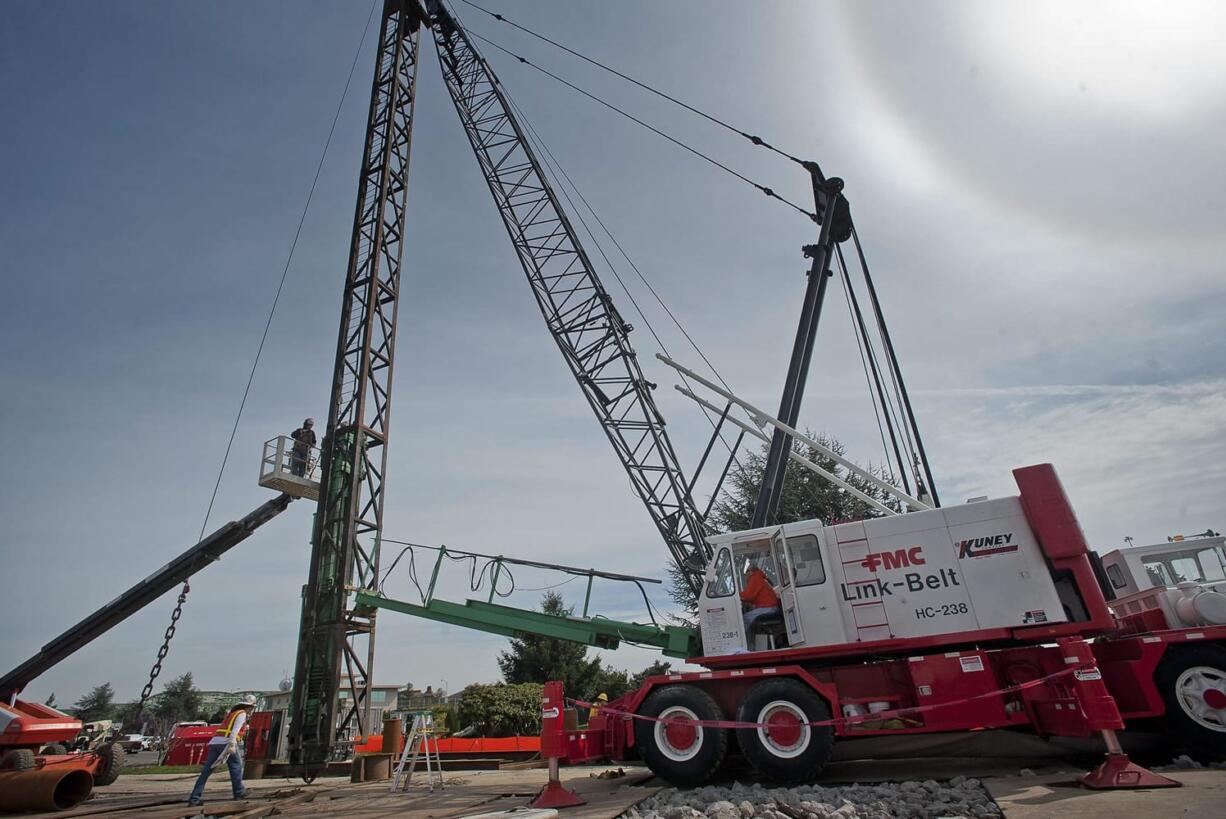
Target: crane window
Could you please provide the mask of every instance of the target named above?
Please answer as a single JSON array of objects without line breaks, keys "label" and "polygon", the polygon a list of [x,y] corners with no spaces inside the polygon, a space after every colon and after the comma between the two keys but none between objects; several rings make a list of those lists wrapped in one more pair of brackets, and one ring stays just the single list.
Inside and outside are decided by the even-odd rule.
[{"label": "crane window", "polygon": [[1125,588],[1126,583],[1121,570],[1118,564],[1113,564],[1106,567],[1107,574],[1113,587],[1117,589]]},{"label": "crane window", "polygon": [[816,535],[808,534],[803,536],[787,538],[787,547],[789,551],[789,556],[795,577],[795,583],[797,587],[804,587],[824,583],[826,577],[819,544]]},{"label": "crane window", "polygon": [[1157,555],[1143,559],[1143,564],[1154,581],[1169,586],[1185,581],[1200,582],[1226,580],[1226,570],[1219,554],[1214,547],[1193,549]]},{"label": "crane window", "polygon": [[717,598],[731,596],[735,590],[735,583],[733,575],[731,555],[728,549],[724,548],[720,552],[715,563],[715,577],[707,584],[706,595],[710,598]]}]

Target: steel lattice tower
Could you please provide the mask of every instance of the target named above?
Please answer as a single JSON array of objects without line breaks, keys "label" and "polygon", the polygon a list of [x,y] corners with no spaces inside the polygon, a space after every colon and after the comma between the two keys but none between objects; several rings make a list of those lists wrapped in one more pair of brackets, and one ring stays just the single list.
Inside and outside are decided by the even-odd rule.
[{"label": "steel lattice tower", "polygon": [[[290,712],[290,761],[307,767],[325,762],[336,735],[355,720],[360,733],[366,733],[375,641],[375,611],[352,606],[352,590],[375,588],[378,578],[380,537],[383,519],[396,323],[404,234],[411,135],[423,12],[414,0],[385,0],[384,4],[342,310],[328,421],[322,448],[321,491],[313,528],[311,569],[305,590]],[[339,721],[339,694],[343,686],[350,691],[350,699]],[[342,659],[346,678],[341,679]]]}]

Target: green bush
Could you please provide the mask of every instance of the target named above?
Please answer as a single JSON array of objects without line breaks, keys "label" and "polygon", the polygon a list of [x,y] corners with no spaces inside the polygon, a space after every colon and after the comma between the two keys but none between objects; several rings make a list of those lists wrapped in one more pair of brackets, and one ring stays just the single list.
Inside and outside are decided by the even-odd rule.
[{"label": "green bush", "polygon": [[542,684],[526,683],[510,685],[501,683],[490,685],[473,684],[462,690],[458,705],[459,724],[454,730],[460,730],[469,726],[475,726],[480,736],[495,737],[540,734]]}]

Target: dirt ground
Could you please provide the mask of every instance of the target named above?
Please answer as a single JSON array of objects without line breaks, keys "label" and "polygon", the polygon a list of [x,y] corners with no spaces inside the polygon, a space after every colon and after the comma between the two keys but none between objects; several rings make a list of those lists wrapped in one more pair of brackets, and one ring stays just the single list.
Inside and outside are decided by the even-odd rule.
[{"label": "dirt ground", "polygon": [[[278,815],[316,819],[339,816],[372,819],[396,816],[411,819],[451,819],[502,810],[523,809],[547,780],[543,769],[517,770],[459,772],[445,775],[444,788],[429,792],[423,779],[417,777],[406,792],[390,793],[387,782],[353,784],[340,777],[319,778],[309,786],[296,779],[267,779],[248,782],[253,797],[240,803],[231,799],[226,775],[212,777],[206,790],[206,809],[190,809],[183,803],[195,779],[193,775],[125,775],[109,787],[96,789],[94,797],[73,810],[52,814],[30,814],[26,817],[93,817],[97,819],[174,819],[205,814],[244,819]],[[1163,773],[1184,785],[1176,789],[1129,791],[1090,791],[1076,784],[1076,777],[1085,771],[1078,764],[1038,759],[1031,769],[1020,759],[955,758],[840,761],[831,764],[821,778],[822,784],[952,778],[958,775],[979,777],[1009,819],[1052,817],[1063,819],[1119,819],[1130,814],[1148,819],[1226,816],[1226,770],[1183,770]],[[665,785],[640,766],[622,766],[626,776],[599,780],[592,775],[618,768],[611,766],[579,766],[562,770],[563,781],[583,795],[588,805],[563,810],[561,819],[612,819],[655,793]]]}]

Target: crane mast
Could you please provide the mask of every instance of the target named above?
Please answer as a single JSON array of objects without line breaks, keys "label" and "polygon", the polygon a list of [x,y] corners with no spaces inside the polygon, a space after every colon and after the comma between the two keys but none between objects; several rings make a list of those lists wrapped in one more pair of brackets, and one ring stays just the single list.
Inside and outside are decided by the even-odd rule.
[{"label": "crane mast", "polygon": [[677,564],[693,586],[710,552],[703,538],[703,523],[651,392],[654,386],[645,379],[629,338],[631,328],[619,314],[561,206],[494,73],[474,47],[466,32],[441,5],[430,1],[434,37],[444,79],[547,326],[572,373]]},{"label": "crane mast", "polygon": [[[375,610],[353,604],[353,591],[374,589],[378,581],[380,539],[383,519],[396,323],[404,235],[411,133],[419,58],[419,31],[426,17],[415,0],[384,0],[377,55],[342,308],[329,411],[321,458],[321,490],[313,526],[310,574],[303,595],[303,606],[290,709],[289,751],[291,761],[308,770],[325,762],[338,733],[355,720],[360,733],[365,733],[372,680],[376,623]],[[342,682],[350,694],[340,720]],[[347,676],[341,680],[342,662]]]}]

